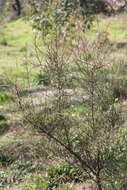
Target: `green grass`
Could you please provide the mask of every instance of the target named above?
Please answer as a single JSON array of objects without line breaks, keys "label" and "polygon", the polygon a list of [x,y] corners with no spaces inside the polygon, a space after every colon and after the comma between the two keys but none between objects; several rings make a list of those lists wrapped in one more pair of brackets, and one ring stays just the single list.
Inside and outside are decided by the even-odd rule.
[{"label": "green grass", "polygon": [[[5,25],[1,25],[0,28],[0,75],[4,73],[5,74],[10,78],[16,81],[18,77],[20,81],[22,80],[26,80],[27,76],[26,65],[30,63],[30,62],[34,62],[37,61],[33,52],[34,47],[33,42],[34,44],[34,34],[30,22],[26,21],[22,19],[18,19],[10,22]],[[86,32],[86,36],[90,39],[95,39],[97,36],[98,32],[105,31],[109,32],[109,39],[114,42],[126,42],[127,40],[127,28],[124,22],[127,18],[127,14],[123,14],[118,16],[101,18],[97,19],[90,30]],[[32,71],[31,77],[36,74]]]},{"label": "green grass", "polygon": [[99,17],[93,24],[92,28],[90,29],[92,30],[87,31],[86,35],[91,39],[91,38],[94,39],[96,38],[99,32],[103,31],[107,31],[109,34],[109,38],[111,41],[120,42],[127,42],[127,25],[126,27],[125,22],[127,18],[127,14],[123,13],[125,14],[109,17],[100,18],[100,15]]},{"label": "green grass", "polygon": [[13,97],[11,93],[7,92],[1,92],[0,95],[0,104],[4,104],[9,103],[13,100]]},{"label": "green grass", "polygon": [[29,65],[29,59],[32,55],[34,57],[32,53],[31,54],[33,47],[33,37],[34,37],[31,24],[28,22],[22,19],[20,19],[8,23],[8,24],[0,26],[0,71],[0,75],[3,74],[4,74],[9,78],[14,80],[15,79],[18,77],[23,80],[26,79],[27,72],[26,70],[26,66],[24,63],[28,62]]},{"label": "green grass", "polygon": [[81,116],[83,114],[84,115],[85,114],[87,110],[85,106],[84,108],[84,105],[76,105],[78,106],[73,106],[67,110],[66,111],[71,115],[74,117],[77,116]]},{"label": "green grass", "polygon": [[20,19],[18,20],[12,21],[7,24],[0,27],[0,31],[3,35],[3,36],[1,35],[0,39],[2,39],[4,37],[7,41],[10,46],[17,47],[21,48],[22,47],[26,44],[29,43],[33,42],[32,41],[33,34],[31,24],[26,21],[22,20],[24,19]]}]

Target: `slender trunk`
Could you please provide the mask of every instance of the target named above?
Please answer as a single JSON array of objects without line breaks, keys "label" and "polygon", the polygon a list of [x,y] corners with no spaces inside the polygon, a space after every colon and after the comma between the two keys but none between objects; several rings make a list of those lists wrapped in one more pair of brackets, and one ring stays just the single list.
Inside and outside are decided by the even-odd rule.
[{"label": "slender trunk", "polygon": [[15,1],[17,5],[17,11],[18,17],[21,13],[21,5],[20,0],[15,0]]},{"label": "slender trunk", "polygon": [[20,16],[21,12],[21,4],[20,0],[15,0],[15,2],[16,3],[12,4],[13,11],[17,14],[15,15]]},{"label": "slender trunk", "polygon": [[96,181],[98,189],[98,190],[102,190],[102,186],[100,177],[98,175]]}]

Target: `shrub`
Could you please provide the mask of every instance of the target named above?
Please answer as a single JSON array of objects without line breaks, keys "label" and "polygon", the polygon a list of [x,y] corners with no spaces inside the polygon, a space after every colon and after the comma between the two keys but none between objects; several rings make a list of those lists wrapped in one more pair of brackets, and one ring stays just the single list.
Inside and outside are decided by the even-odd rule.
[{"label": "shrub", "polygon": [[[54,91],[54,97],[52,102],[46,99],[44,104],[41,108],[37,108],[36,104],[23,101],[23,99],[19,96],[18,89],[16,89],[16,93],[18,101],[17,103],[19,106],[23,115],[24,119],[34,130],[50,139],[50,143],[52,143],[54,156],[55,156],[75,166],[80,171],[84,171],[81,175],[85,174],[85,179],[90,179],[96,183],[98,190],[102,190],[105,183],[110,181],[110,177],[115,175],[120,177],[119,172],[123,170],[123,162],[120,156],[125,148],[126,151],[126,143],[124,131],[120,132],[121,130],[126,128],[124,124],[125,120],[120,109],[116,109],[116,98],[113,93],[112,84],[107,78],[109,75],[109,61],[107,64],[107,57],[109,52],[101,47],[97,48],[95,43],[86,43],[86,41],[82,35],[82,31],[80,38],[75,37],[75,46],[71,45],[73,43],[67,43],[68,40],[72,40],[71,35],[69,39],[62,35],[59,27],[59,23],[56,23],[53,35],[53,39],[45,46],[45,60],[43,68],[47,69],[49,78],[51,79],[51,87]],[[74,95],[68,94],[65,88],[65,82],[68,77],[69,73],[67,69],[65,69],[71,65],[78,67],[78,72],[74,72],[78,81],[78,93],[83,101],[78,103],[83,106],[82,116],[76,115],[66,113],[66,104],[71,102]],[[65,177],[65,181],[74,177],[76,171],[65,166],[62,168],[53,168],[48,179],[49,190],[61,183],[59,176],[63,175]],[[80,95],[80,89],[82,89],[82,94]],[[75,92],[74,87],[71,91]],[[69,174],[69,178],[65,176]],[[73,51],[73,56],[70,55]]]}]

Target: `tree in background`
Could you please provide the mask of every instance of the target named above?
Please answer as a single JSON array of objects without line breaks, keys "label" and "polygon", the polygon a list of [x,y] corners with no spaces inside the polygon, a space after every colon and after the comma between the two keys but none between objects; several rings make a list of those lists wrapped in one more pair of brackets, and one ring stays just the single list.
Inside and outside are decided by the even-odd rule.
[{"label": "tree in background", "polygon": [[8,0],[0,0],[0,4],[1,16],[5,16],[8,17],[9,16],[13,18],[13,17],[17,17],[21,15],[22,6],[23,2],[20,0],[12,0],[14,1]]},{"label": "tree in background", "polygon": [[[52,10],[54,15],[53,16],[59,17],[59,16],[61,17],[61,21],[59,22],[63,21],[62,25],[63,24],[66,24],[69,20],[73,20],[76,17],[82,17],[82,21],[83,20],[85,25],[84,26],[85,28],[89,28],[93,20],[95,14],[101,11],[105,6],[103,1],[101,0],[61,0],[56,0],[58,1],[53,0],[49,1],[50,0],[29,0],[29,2],[33,8],[33,17],[37,20],[35,21],[39,21],[40,27],[39,25],[40,29],[43,24],[50,19],[49,16],[50,15],[51,15]],[[54,8],[55,11],[57,5],[57,12],[53,11]],[[73,24],[74,25],[75,23],[75,19]],[[50,23],[46,24],[49,25]]]},{"label": "tree in background", "polygon": [[20,16],[22,7],[21,8],[21,4],[20,0],[15,0],[13,4],[12,5],[13,11],[15,12],[16,16]]}]

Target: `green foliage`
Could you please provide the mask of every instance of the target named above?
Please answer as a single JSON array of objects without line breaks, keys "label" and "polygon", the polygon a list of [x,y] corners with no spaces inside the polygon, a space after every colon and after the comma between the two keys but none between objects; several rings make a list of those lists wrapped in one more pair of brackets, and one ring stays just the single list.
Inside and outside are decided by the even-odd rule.
[{"label": "green foliage", "polygon": [[0,104],[4,104],[12,101],[13,99],[13,97],[11,93],[4,91],[6,92],[1,92],[0,95]]},{"label": "green foliage", "polygon": [[51,167],[48,171],[48,182],[49,180],[48,187],[50,189],[54,189],[52,188],[57,187],[61,184],[68,183],[66,182],[71,182],[75,180],[76,180],[76,179],[80,181],[80,179],[78,179],[80,176],[80,175],[82,172],[75,168],[67,164],[61,164],[61,165],[53,167]]},{"label": "green foliage", "polygon": [[27,47],[25,46],[23,47],[21,47],[20,52],[27,52]]},{"label": "green foliage", "polygon": [[42,178],[38,176],[39,177],[35,177],[32,184],[31,185],[27,185],[27,187],[23,190],[40,190],[45,189],[43,190],[47,189],[48,181],[44,180],[42,180]]},{"label": "green foliage", "polygon": [[67,0],[69,1],[64,0],[60,0],[54,1],[56,0],[50,1],[43,1],[37,0],[35,1],[31,0],[31,3],[33,7],[33,27],[34,27],[42,31],[44,35],[48,35],[49,34],[53,35],[57,27],[61,28],[64,32],[65,30],[64,34],[72,31],[71,29],[75,27],[76,25],[77,20],[82,20],[84,23],[84,31],[86,28],[90,28],[91,24],[93,20],[93,13],[97,12],[96,9],[98,9],[98,5],[100,5],[100,0],[89,1]]},{"label": "green foliage", "polygon": [[45,72],[41,73],[43,72],[38,72],[40,73],[37,73],[34,80],[37,85],[39,85],[44,84],[42,85],[46,86],[50,85],[50,78],[49,78],[47,73]]},{"label": "green foliage", "polygon": [[8,165],[9,161],[9,156],[5,153],[1,151],[0,152],[0,166],[3,166],[4,167]]},{"label": "green foliage", "polygon": [[34,180],[34,181],[33,185],[26,187],[26,189],[24,190],[39,190],[43,189],[52,190],[57,188],[57,190],[71,190],[71,188],[67,187],[63,187],[61,186],[69,182],[70,183],[74,181],[76,182],[80,182],[84,180],[83,175],[83,171],[76,168],[68,164],[59,164],[58,166],[54,166],[49,168],[47,171],[47,176],[43,179],[39,177],[36,177]]}]

